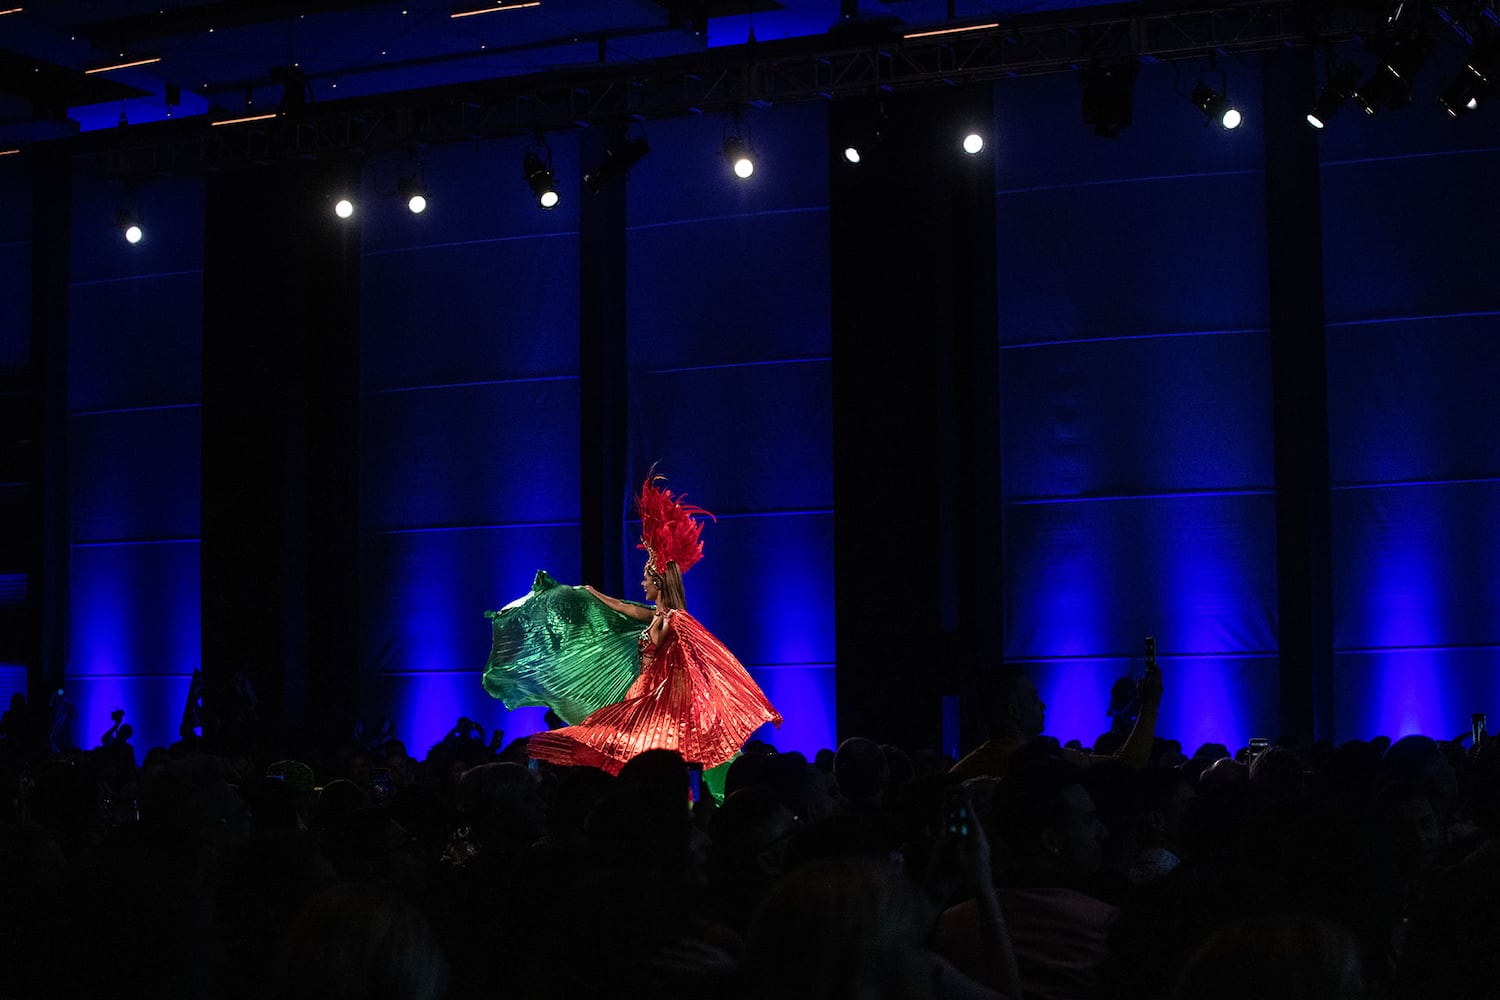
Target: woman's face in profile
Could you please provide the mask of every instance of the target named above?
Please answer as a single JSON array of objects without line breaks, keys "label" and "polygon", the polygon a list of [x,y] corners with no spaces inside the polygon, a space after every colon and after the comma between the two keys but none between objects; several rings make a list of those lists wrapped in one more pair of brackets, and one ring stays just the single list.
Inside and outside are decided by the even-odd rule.
[{"label": "woman's face in profile", "polygon": [[653,602],[658,601],[660,592],[659,586],[648,564],[643,571],[643,577],[641,583],[642,589],[647,600]]}]

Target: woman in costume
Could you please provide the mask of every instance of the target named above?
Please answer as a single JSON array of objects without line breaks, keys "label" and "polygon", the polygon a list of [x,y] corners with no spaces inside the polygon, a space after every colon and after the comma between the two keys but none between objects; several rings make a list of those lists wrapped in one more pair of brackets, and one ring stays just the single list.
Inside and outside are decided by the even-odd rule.
[{"label": "woman in costume", "polygon": [[[485,674],[485,688],[508,704],[548,704],[570,725],[528,738],[530,756],[560,764],[593,766],[615,774],[632,757],[647,749],[668,748],[707,770],[730,761],[754,731],[767,722],[780,726],[782,718],[732,653],[686,611],[682,575],[702,557],[700,508],[684,504],[660,486],[653,469],[635,502],[642,522],[641,544],[648,556],[641,584],[648,605],[609,597],[591,587],[563,588],[540,572],[531,594],[494,614],[495,642]],[[590,699],[621,686],[620,641],[626,629],[633,631],[639,670],[621,693],[574,722],[578,710]],[[586,625],[589,617],[606,627],[602,633]],[[589,645],[586,657],[574,646]]]}]

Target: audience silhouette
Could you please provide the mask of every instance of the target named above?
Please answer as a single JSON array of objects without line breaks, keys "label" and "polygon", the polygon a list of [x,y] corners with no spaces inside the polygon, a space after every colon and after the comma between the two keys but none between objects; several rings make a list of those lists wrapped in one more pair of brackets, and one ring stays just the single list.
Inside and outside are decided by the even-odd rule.
[{"label": "audience silhouette", "polygon": [[1476,747],[1419,736],[1269,748],[1253,756],[1211,743],[1191,754],[1156,732],[1160,681],[1136,687],[1099,747],[1067,750],[1045,736],[1045,706],[1020,671],[1006,672],[991,737],[956,763],[927,747],[900,747],[855,734],[809,758],[754,741],[728,768],[718,800],[674,752],[650,750],[611,775],[528,760],[523,745],[462,719],[417,760],[387,719],[298,758],[268,745],[251,710],[138,757],[122,713],[89,751],[58,743],[67,706],[32,711],[19,695],[0,719],[0,780],[9,789],[0,818],[0,939],[7,943],[0,997],[319,998],[846,997],[1176,1000],[1263,997],[1395,1000],[1488,995],[1500,972],[1492,912],[1500,891],[1500,756],[1492,740]]}]

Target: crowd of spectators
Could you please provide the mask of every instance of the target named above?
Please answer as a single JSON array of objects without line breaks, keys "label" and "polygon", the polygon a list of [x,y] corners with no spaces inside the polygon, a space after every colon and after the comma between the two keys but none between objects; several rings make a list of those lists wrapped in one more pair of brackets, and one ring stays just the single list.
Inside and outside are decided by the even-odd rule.
[{"label": "crowd of spectators", "polygon": [[1234,1000],[1253,997],[1406,1000],[1488,997],[1500,978],[1500,757],[1495,747],[1412,736],[1260,751],[1209,744],[1189,755],[1154,731],[1153,692],[1093,747],[1062,747],[1042,733],[1045,708],[1022,675],[1008,674],[991,739],[960,760],[853,736],[811,758],[753,741],[728,769],[722,802],[706,792],[691,802],[691,767],[669,750],[644,753],[614,777],[590,769],[550,767],[466,719],[418,758],[385,723],[295,760],[246,738],[231,747],[194,735],[137,756],[121,718],[92,750],[52,746],[49,726],[23,726],[24,701],[0,721],[0,780],[8,790],[0,823],[0,998],[149,997],[158,1000],[533,998],[1040,998],[1044,1000]]}]

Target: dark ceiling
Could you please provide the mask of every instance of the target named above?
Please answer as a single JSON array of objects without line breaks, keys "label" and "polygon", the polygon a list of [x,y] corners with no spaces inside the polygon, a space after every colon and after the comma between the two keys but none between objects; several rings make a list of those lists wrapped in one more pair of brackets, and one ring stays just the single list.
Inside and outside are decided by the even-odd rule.
[{"label": "dark ceiling", "polygon": [[[561,128],[609,119],[647,118],[1046,72],[1073,71],[1098,59],[1181,60],[1284,47],[1358,39],[1374,53],[1394,31],[1391,11],[1406,10],[1399,23],[1461,39],[1495,28],[1493,0],[1217,0],[1142,0],[1113,4],[1063,0],[415,0],[376,3],[354,0],[0,0],[0,151],[85,133],[120,159],[111,168],[123,173],[185,169],[264,157],[268,142],[287,155]],[[257,114],[281,125],[230,143],[200,141],[209,124]]]},{"label": "dark ceiling", "polygon": [[[273,109],[283,100],[289,67],[306,81],[296,89],[311,101],[328,101],[576,68],[641,66],[746,42],[812,38],[855,25],[922,26],[1004,19],[1061,6],[1081,6],[1080,0],[845,0],[436,0],[373,3],[363,0],[0,0],[0,9],[20,8],[0,16],[0,142],[23,143],[83,131],[190,116]],[[112,64],[159,58],[159,62],[89,74]]]}]

